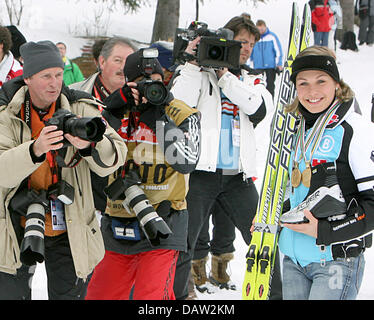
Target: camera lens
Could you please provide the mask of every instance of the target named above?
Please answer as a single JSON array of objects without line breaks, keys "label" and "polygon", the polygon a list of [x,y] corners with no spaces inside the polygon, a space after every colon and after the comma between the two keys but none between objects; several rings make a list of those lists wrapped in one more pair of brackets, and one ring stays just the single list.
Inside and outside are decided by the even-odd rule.
[{"label": "camera lens", "polygon": [[88,122],[87,124],[86,122],[85,130],[86,128],[86,133],[87,137],[91,137],[96,136],[97,129],[96,125],[92,122]]},{"label": "camera lens", "polygon": [[65,131],[73,135],[73,136],[77,136],[85,140],[97,142],[101,141],[106,128],[104,123],[102,122],[100,117],[96,117],[92,118],[87,117],[79,118],[75,117],[67,120],[65,124]]},{"label": "camera lens", "polygon": [[167,90],[163,83],[159,81],[153,81],[153,82],[149,84],[146,88],[144,96],[150,103],[156,105],[160,105],[164,103],[168,95]]},{"label": "camera lens", "polygon": [[223,52],[223,51],[222,47],[216,46],[211,46],[208,50],[208,57],[213,60],[217,60],[222,58]]}]

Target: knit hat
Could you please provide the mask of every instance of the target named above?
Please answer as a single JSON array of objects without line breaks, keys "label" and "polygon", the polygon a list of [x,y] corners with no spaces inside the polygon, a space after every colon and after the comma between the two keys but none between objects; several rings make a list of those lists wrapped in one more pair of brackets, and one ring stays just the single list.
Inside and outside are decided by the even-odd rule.
[{"label": "knit hat", "polygon": [[[126,62],[124,68],[124,74],[127,79],[128,82],[134,81],[137,77],[144,76],[145,74],[143,67],[142,59],[143,49],[140,49],[127,57]],[[164,74],[161,66],[159,61],[155,58],[150,58],[151,64],[153,68],[153,70],[152,74],[160,74],[164,79]]]},{"label": "knit hat", "polygon": [[309,70],[318,70],[323,71],[329,74],[335,81],[340,82],[340,77],[339,72],[334,58],[330,56],[322,55],[309,55],[307,56],[297,57],[293,62],[291,66],[292,68],[291,81],[296,85],[296,77],[299,72]]},{"label": "knit hat", "polygon": [[159,53],[158,59],[162,67],[170,71],[171,68],[173,64],[173,53],[172,49],[167,47],[167,43],[155,42],[149,47],[152,48],[157,48]]},{"label": "knit hat", "polygon": [[43,70],[50,68],[58,67],[64,69],[64,64],[58,49],[55,44],[50,41],[40,41],[38,42],[28,42],[24,44],[20,47],[20,51],[21,55],[24,60],[23,71],[23,78],[28,78],[33,75]]}]

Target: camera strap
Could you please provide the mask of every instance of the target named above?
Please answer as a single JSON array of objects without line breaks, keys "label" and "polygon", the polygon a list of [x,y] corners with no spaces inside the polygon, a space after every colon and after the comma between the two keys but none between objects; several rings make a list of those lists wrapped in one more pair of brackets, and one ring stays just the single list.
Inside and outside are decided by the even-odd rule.
[{"label": "camera strap", "polygon": [[100,73],[96,78],[94,84],[93,88],[94,92],[94,96],[98,99],[102,101],[104,101],[110,94],[111,93],[107,90],[102,82]]}]

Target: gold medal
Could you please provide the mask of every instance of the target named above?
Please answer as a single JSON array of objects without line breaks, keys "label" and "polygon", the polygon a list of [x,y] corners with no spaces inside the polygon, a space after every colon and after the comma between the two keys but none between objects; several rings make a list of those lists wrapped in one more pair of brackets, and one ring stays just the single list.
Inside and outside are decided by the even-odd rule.
[{"label": "gold medal", "polygon": [[302,175],[298,167],[298,164],[295,160],[291,175],[291,186],[295,188],[299,186],[302,179]]},{"label": "gold medal", "polygon": [[306,169],[302,172],[301,176],[301,180],[303,185],[308,188],[310,188],[311,178],[312,174],[311,170],[310,161],[306,161]]}]

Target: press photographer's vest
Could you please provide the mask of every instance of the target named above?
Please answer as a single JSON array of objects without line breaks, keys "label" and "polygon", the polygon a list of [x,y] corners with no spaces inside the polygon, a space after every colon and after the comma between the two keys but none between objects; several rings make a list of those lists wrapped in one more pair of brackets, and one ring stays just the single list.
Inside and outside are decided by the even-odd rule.
[{"label": "press photographer's vest", "polygon": [[[180,173],[174,170],[166,161],[163,153],[156,138],[156,134],[143,123],[138,123],[138,116],[134,119],[136,130],[132,131],[131,136],[127,136],[127,128],[129,121],[129,115],[128,113],[122,121],[122,126],[118,131],[119,135],[123,138],[128,148],[125,170],[139,166],[140,175],[142,179],[142,187],[151,204],[156,208],[160,202],[167,200],[171,201],[171,207],[177,210],[186,209],[186,202],[185,198],[188,191],[188,187],[189,175]],[[175,123],[178,126],[188,117],[198,111],[187,106],[184,102],[174,99],[165,109],[166,113]],[[134,213],[126,211],[122,204],[123,200],[112,201],[108,199],[106,211],[109,215],[119,217],[135,217]],[[118,172],[109,176],[109,184],[112,183],[117,176]]]}]

